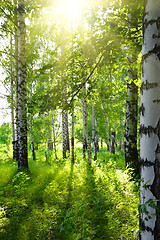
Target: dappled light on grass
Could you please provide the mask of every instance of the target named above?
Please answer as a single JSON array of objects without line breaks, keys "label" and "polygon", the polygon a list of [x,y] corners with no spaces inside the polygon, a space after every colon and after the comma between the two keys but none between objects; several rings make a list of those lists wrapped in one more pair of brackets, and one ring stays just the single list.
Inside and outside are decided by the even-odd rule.
[{"label": "dappled light on grass", "polygon": [[[0,239],[6,240],[11,239],[21,240],[22,239],[42,240],[49,239],[73,240],[74,239],[80,240],[85,239],[119,239],[123,236],[126,239],[137,239],[138,219],[138,193],[127,171],[117,169],[116,164],[109,160],[104,162],[103,159],[99,159],[98,162],[93,162],[91,167],[81,158],[81,153],[77,151],[76,163],[72,165],[69,158],[65,161],[60,159],[50,161],[46,163],[38,161],[30,161],[30,173],[20,172],[14,175],[10,175],[10,180],[6,186],[0,197],[1,203]],[[11,171],[8,167],[8,172]]]}]

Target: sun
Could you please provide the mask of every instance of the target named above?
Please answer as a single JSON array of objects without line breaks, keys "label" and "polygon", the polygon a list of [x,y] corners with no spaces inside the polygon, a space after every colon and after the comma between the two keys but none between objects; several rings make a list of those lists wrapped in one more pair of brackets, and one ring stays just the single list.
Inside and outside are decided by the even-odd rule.
[{"label": "sun", "polygon": [[75,21],[75,20],[79,18],[82,10],[86,7],[86,4],[87,0],[59,0],[58,3],[58,11],[60,15],[64,18],[67,18]]}]

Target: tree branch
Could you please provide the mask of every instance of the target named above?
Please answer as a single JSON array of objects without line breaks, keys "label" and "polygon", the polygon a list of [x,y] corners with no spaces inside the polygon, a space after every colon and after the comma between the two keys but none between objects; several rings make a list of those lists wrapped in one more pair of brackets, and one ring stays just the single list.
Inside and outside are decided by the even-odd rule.
[{"label": "tree branch", "polygon": [[65,106],[63,110],[68,106],[70,105],[74,99],[74,98],[80,91],[85,84],[91,77],[98,66],[101,61],[102,57],[103,57],[103,53],[102,53],[98,61],[95,66],[92,70],[90,74],[88,76],[80,85],[78,89],[73,95],[70,101],[67,105],[67,106]]},{"label": "tree branch", "polygon": [[3,13],[4,13],[8,20],[9,19],[15,26],[16,24],[15,23],[10,16],[10,14],[9,16],[1,6],[0,9]]}]

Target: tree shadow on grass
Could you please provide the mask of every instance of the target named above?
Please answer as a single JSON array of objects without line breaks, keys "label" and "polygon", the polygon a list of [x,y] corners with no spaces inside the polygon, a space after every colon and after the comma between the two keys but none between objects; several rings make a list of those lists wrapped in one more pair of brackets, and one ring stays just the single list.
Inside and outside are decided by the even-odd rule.
[{"label": "tree shadow on grass", "polygon": [[108,222],[106,214],[107,210],[108,207],[106,203],[106,199],[97,188],[96,183],[96,179],[94,169],[91,165],[87,165],[87,172],[85,180],[86,188],[86,199],[88,207],[89,214],[88,215],[88,224],[89,224],[88,228],[92,229],[92,235],[90,239],[94,239],[96,240],[101,239],[108,240],[110,239],[109,234],[108,226]]},{"label": "tree shadow on grass", "polygon": [[[17,240],[23,238],[19,233],[19,231],[24,231],[24,240],[31,239],[44,239],[46,238],[41,238],[33,234],[38,231],[36,230],[37,224],[41,228],[38,224],[38,217],[41,222],[41,225],[43,225],[43,217],[46,218],[47,212],[44,217],[43,213],[45,209],[43,198],[43,191],[55,177],[57,173],[56,172],[47,178],[41,179],[40,183],[36,185],[35,184],[33,189],[29,188],[33,184],[32,173],[18,173],[14,176],[10,182],[10,186],[5,190],[9,192],[4,193],[3,202],[1,206],[3,207],[3,215],[1,214],[0,224],[1,222],[0,231],[0,239],[7,240]],[[31,231],[27,232],[27,227],[30,226],[29,221],[33,223],[35,232]],[[37,220],[34,215],[33,212],[37,215]],[[8,199],[6,198],[8,194]],[[26,222],[27,224],[29,226],[26,226]],[[51,213],[50,215],[52,215],[52,211]],[[35,222],[33,222],[34,218]]]},{"label": "tree shadow on grass", "polygon": [[52,238],[50,239],[65,240],[69,240],[70,238],[71,232],[73,231],[74,225],[72,215],[72,205],[73,201],[72,196],[73,187],[72,185],[73,179],[74,165],[75,164],[71,163],[70,173],[69,174],[66,186],[67,195],[66,196],[65,202],[61,208],[60,214],[57,219],[57,223],[52,230]]}]

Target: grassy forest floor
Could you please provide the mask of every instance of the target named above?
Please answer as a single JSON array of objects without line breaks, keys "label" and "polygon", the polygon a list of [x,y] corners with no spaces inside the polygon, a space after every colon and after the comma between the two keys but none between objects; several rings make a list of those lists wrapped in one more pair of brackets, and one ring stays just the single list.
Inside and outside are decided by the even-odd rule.
[{"label": "grassy forest floor", "polygon": [[139,195],[138,184],[132,181],[129,173],[124,167],[124,160],[123,153],[119,152],[114,155],[109,155],[105,149],[101,149],[98,155],[98,160],[90,166],[82,159],[82,153],[80,149],[76,149],[76,161],[74,165],[71,164],[70,157],[65,160],[50,158],[46,164],[45,159],[45,155],[43,151],[36,152],[37,160],[33,161],[29,156],[29,172],[17,172],[17,163],[10,158],[6,149],[1,147],[0,159],[0,239],[7,240],[44,240],[48,239],[59,240],[80,240],[103,239],[107,240],[111,239],[118,240],[118,239],[129,240],[138,239],[138,215]]}]

